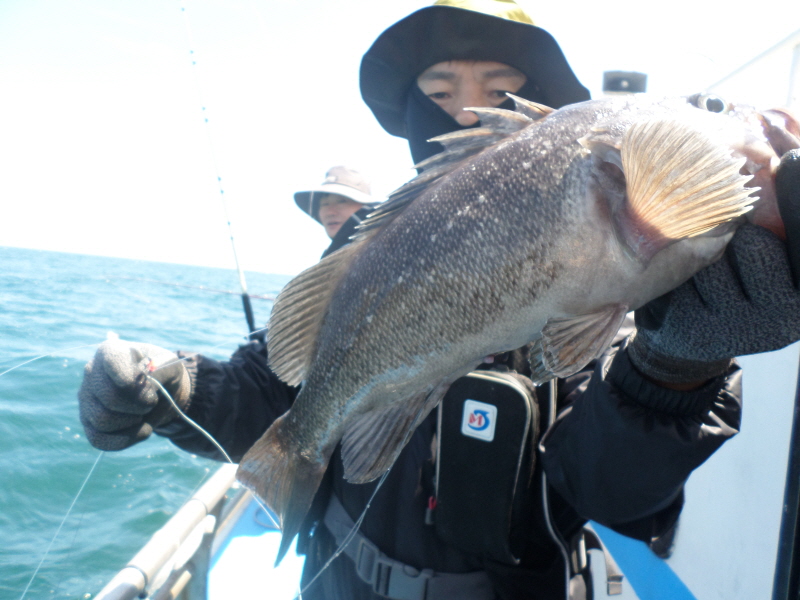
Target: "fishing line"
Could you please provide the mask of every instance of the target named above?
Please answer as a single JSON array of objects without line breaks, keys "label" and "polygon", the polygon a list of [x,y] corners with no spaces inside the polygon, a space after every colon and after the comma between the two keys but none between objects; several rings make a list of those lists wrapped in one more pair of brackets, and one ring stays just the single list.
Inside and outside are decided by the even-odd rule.
[{"label": "fishing line", "polygon": [[241,267],[238,258],[231,220],[229,216],[228,208],[217,163],[209,120],[205,115],[206,107],[203,99],[202,88],[193,49],[195,45],[193,37],[191,24],[187,10],[182,1],[181,6],[181,12],[183,16],[190,47],[188,52],[192,58],[191,64],[198,96],[204,117],[205,129],[208,141],[212,164],[215,173],[224,215],[226,220],[235,264],[240,284],[242,301],[249,330],[252,334],[255,329],[255,321],[245,278],[244,272]]},{"label": "fishing line", "polygon": [[333,554],[320,569],[316,575],[307,583],[293,599],[296,600],[302,596],[308,589],[322,574],[332,563],[337,558],[338,558],[357,533],[378,491],[389,474],[390,470],[386,470],[380,479],[358,519],[353,526],[337,549]]},{"label": "fishing line", "polygon": [[[55,541],[58,537],[66,522],[105,452],[100,451],[95,461],[71,503],[71,504],[51,540],[46,550],[24,590],[20,600],[24,600],[30,588],[49,554]],[[36,356],[0,372],[0,377],[43,358],[54,357],[65,352],[80,349],[99,346],[103,341],[80,345],[56,350],[50,353]],[[162,391],[177,410],[178,414],[209,439],[229,462],[233,462],[222,447],[203,429],[180,410],[173,399],[158,381],[148,376]],[[269,511],[256,496],[256,500],[266,513],[277,529],[277,526]],[[173,364],[197,355],[199,353],[194,353],[188,356],[183,357],[169,363]],[[208,349],[212,350],[220,348],[231,342],[226,341]],[[254,332],[266,331],[266,327],[253,331]],[[238,335],[237,340],[242,338]]]},{"label": "fishing line", "polygon": [[51,353],[42,355],[32,358],[6,370],[7,371],[0,372],[0,377],[21,367],[40,359],[48,357],[54,357],[58,354],[72,350],[85,348],[99,345],[99,343],[92,343],[68,348],[55,351]]},{"label": "fishing line", "polygon": [[[299,592],[292,600],[298,600],[332,563],[335,559],[339,557],[357,533],[378,491],[381,487],[389,474],[390,469],[384,472],[359,517],[337,549],[314,576]],[[171,395],[158,380],[152,377],[150,373],[145,372],[145,376],[163,393],[182,419],[208,439],[230,464],[235,464],[224,449],[209,432],[186,415],[180,408]],[[272,517],[272,513],[256,495],[251,495],[265,512],[275,527],[281,529]],[[402,445],[405,446],[416,428],[412,427],[407,433]],[[179,361],[173,361],[153,370],[153,372]],[[416,419],[422,414],[420,409]]]},{"label": "fishing line", "polygon": [[[311,586],[343,551],[357,533],[376,494],[389,474],[389,469],[382,476],[360,516],[339,547],[314,576],[298,593],[292,600],[300,599],[303,593]],[[208,439],[230,464],[236,464],[213,436],[182,411],[171,395],[157,379],[150,374],[145,372],[145,376],[162,392],[182,419]],[[272,516],[272,512],[265,505],[257,495],[251,494],[276,528],[280,530],[280,526]],[[180,361],[173,361],[153,370],[153,372]],[[407,442],[409,435],[407,434],[405,442]]]},{"label": "fishing line", "polygon": [[[383,484],[390,471],[387,470],[381,477],[364,509],[350,531],[334,553],[320,569],[316,575],[306,584],[294,598],[298,599],[316,581],[335,559],[339,557],[346,547],[350,543],[360,527],[378,491]],[[168,400],[181,418],[210,441],[226,460],[229,464],[236,464],[213,436],[181,410],[170,393],[166,390],[162,384],[149,373],[145,372],[146,378],[154,384]],[[45,553],[26,587],[20,600],[23,600],[50,551],[60,532],[105,452],[101,451],[73,500],[66,514],[62,520]],[[54,356],[55,352],[50,354],[40,355],[17,365],[1,373],[3,375],[39,359]],[[253,494],[255,500],[265,513],[276,528],[280,529],[271,512],[257,496]],[[155,372],[170,365],[183,361],[198,355],[200,353],[193,353],[183,357],[176,357],[175,361],[170,361],[152,371]],[[77,346],[58,351],[58,352],[101,345],[102,342]],[[414,429],[412,428],[407,434],[403,446],[407,443]],[[209,349],[217,349],[230,342],[224,342]],[[253,331],[254,334],[268,329],[266,327]]]},{"label": "fishing line", "polygon": [[[52,353],[40,355],[18,364],[0,373],[1,377],[13,371],[38,360],[49,357],[56,357],[62,353],[78,349],[98,346],[108,340],[60,349],[53,351]],[[233,339],[232,337],[230,340],[222,342],[214,346],[208,347],[207,351],[217,350],[231,343]],[[195,352],[180,358],[168,364],[173,364],[176,362],[183,361],[198,355],[200,352]],[[268,331],[267,327],[252,330],[252,334],[256,334]],[[247,340],[247,337],[238,336],[234,339],[238,341]],[[161,368],[169,365],[165,364]]]},{"label": "fishing line", "polygon": [[[384,472],[360,515],[349,532],[333,554],[320,569],[318,573],[301,589],[298,595],[293,598],[293,600],[298,600],[308,589],[343,551],[356,535],[378,491],[381,487],[391,471],[391,467]],[[414,426],[407,431],[404,439],[400,447],[402,448],[406,446],[414,432],[421,423],[420,416],[421,418],[424,405],[419,409],[414,421]]]},{"label": "fishing line", "polygon": [[[149,373],[145,373],[146,378],[153,383],[166,397],[181,418],[210,441],[226,460],[230,464],[236,464],[231,458],[219,442],[207,431],[182,411],[171,395],[158,380],[152,377]],[[256,501],[266,513],[271,522],[276,528],[280,529],[279,525],[273,518],[271,512],[254,493],[253,496]],[[168,364],[174,364],[179,361],[174,361]],[[158,368],[163,368],[169,365],[163,365]],[[154,369],[154,372],[159,369]]]},{"label": "fishing line", "polygon": [[98,464],[106,452],[101,451],[98,455],[95,461],[68,509],[37,567],[36,568],[30,580],[26,586],[20,600],[24,599],[29,589],[47,557],[55,541],[83,491]]},{"label": "fishing line", "polygon": [[218,443],[214,437],[182,411],[170,394],[159,381],[149,374],[145,374],[147,379],[155,385],[166,397],[173,407],[178,413],[182,419],[208,439],[230,464],[235,464],[223,447]]},{"label": "fishing line", "polygon": [[[60,524],[24,591],[20,600],[24,599],[29,589],[47,557],[53,545],[75,505],[92,476],[97,465],[105,452],[101,451],[74,498],[66,514]],[[16,365],[0,373],[1,377],[24,366],[43,358],[52,357],[68,351],[98,346],[104,342],[97,342],[57,350],[51,353],[37,356]],[[210,439],[228,461],[234,463],[221,446],[206,431],[178,409],[174,399],[166,392],[158,381],[148,376],[165,394],[181,416]],[[197,355],[193,354],[168,363],[173,364]],[[211,350],[226,346],[229,342],[224,342],[211,348]],[[274,522],[268,510],[266,511],[270,519]],[[253,333],[266,330],[265,327]],[[238,335],[236,339],[241,339]]]}]

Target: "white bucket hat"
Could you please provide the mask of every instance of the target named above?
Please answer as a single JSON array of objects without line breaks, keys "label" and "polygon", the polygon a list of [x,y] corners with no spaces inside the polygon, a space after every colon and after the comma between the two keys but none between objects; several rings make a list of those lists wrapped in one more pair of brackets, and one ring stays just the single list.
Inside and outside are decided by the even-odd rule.
[{"label": "white bucket hat", "polygon": [[375,206],[379,201],[370,194],[370,183],[361,173],[344,166],[334,166],[327,171],[325,179],[320,186],[309,190],[296,192],[293,196],[298,207],[319,222],[319,199],[328,194],[339,194],[365,206]]}]

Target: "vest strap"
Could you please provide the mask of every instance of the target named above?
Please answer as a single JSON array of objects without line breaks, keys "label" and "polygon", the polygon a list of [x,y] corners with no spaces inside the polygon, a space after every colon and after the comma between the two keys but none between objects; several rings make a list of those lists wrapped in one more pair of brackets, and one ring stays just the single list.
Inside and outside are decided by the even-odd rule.
[{"label": "vest strap", "polygon": [[456,598],[467,600],[493,600],[495,596],[488,574],[484,571],[461,574],[436,572],[430,569],[420,570],[389,557],[383,553],[367,538],[360,531],[356,531],[351,535],[354,523],[336,496],[332,493],[323,521],[340,546],[350,535],[350,540],[344,548],[344,553],[353,560],[356,572],[360,579],[371,586],[373,592],[395,600],[445,600]]}]

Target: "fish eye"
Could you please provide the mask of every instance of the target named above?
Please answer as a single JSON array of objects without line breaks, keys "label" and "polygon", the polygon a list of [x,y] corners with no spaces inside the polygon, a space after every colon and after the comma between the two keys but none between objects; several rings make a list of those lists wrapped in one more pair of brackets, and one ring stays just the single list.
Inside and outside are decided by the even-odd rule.
[{"label": "fish eye", "polygon": [[694,102],[693,103],[699,108],[715,113],[721,113],[726,112],[730,108],[727,102],[718,96],[713,94],[699,94],[693,98]]}]

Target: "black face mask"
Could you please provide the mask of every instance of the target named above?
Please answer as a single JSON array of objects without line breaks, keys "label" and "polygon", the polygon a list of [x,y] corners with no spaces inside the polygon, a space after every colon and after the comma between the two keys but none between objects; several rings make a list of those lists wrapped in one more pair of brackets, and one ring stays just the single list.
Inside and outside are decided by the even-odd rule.
[{"label": "black face mask", "polygon": [[[440,135],[479,126],[479,122],[470,126],[462,126],[457,121],[423,93],[415,82],[409,91],[406,107],[406,132],[412,158],[416,164],[429,157],[440,152],[445,148],[439,143],[426,141]],[[515,95],[536,102],[547,104],[546,99],[537,85],[530,81],[525,83]],[[508,97],[498,108],[513,110],[514,106],[514,101]]]}]

